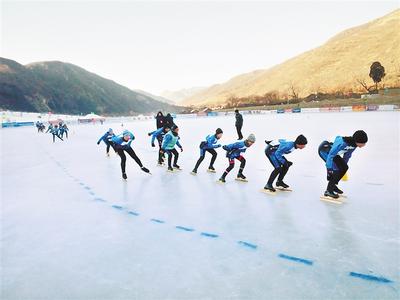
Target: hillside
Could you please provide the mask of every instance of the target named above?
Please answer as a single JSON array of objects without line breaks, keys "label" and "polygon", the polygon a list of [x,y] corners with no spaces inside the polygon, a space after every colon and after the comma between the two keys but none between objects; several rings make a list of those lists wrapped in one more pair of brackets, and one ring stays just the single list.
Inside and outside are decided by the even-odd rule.
[{"label": "hillside", "polygon": [[179,90],[171,91],[166,91],[162,92],[161,96],[166,97],[164,98],[170,99],[176,103],[182,102],[183,100],[188,98],[196,94],[197,93],[201,92],[207,88],[203,87],[191,87],[193,88],[188,88]]},{"label": "hillside", "polygon": [[156,100],[149,96],[131,90],[110,80],[101,77],[72,64],[54,61],[35,63],[24,66],[12,60],[0,58],[0,108],[19,111],[40,112],[51,111],[57,113],[76,114],[94,112],[101,114],[128,115],[154,112],[161,110],[172,112],[177,112],[181,108]]},{"label": "hillside", "polygon": [[255,95],[265,95],[266,93],[277,92],[281,98],[290,97],[292,86],[301,98],[316,92],[329,93],[339,91],[347,92],[352,91],[357,92],[364,91],[356,79],[362,79],[372,85],[372,80],[368,77],[370,65],[375,61],[380,61],[387,71],[384,80],[385,87],[400,87],[400,81],[400,9],[385,16],[363,25],[342,32],[330,39],[322,46],[304,53],[267,70],[259,70],[235,77],[224,83],[212,86],[185,99],[180,103],[188,105],[222,104],[230,97],[247,97]]}]

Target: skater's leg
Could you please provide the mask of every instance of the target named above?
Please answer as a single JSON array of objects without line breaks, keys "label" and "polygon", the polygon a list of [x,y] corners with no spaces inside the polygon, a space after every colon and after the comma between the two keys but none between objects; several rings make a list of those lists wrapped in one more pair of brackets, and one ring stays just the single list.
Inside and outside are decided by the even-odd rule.
[{"label": "skater's leg", "polygon": [[243,156],[239,156],[238,158],[237,156],[237,161],[238,159],[241,163],[240,162],[240,167],[238,173],[238,175],[242,174],[243,171],[246,164],[246,160]]},{"label": "skater's leg", "polygon": [[172,170],[172,163],[171,165],[172,159],[172,155],[171,151],[167,151],[168,159],[168,168],[171,168]]},{"label": "skater's leg", "polygon": [[267,151],[265,153],[270,162],[274,168],[274,169],[271,173],[267,183],[267,186],[272,187],[274,181],[281,171],[280,168],[280,164],[275,157],[274,154]]},{"label": "skater's leg", "polygon": [[283,181],[284,178],[288,171],[289,167],[287,164],[283,164],[285,165],[281,166],[279,174],[278,179],[279,182]]},{"label": "skater's leg", "polygon": [[177,165],[178,157],[179,159],[179,154],[177,150],[175,149],[173,149],[172,152],[174,156],[174,161],[173,165],[175,166]]},{"label": "skater's leg", "polygon": [[222,176],[223,179],[225,179],[225,178],[230,171],[234,168],[235,164],[235,163],[234,159],[229,159],[229,165],[227,169],[225,171]]},{"label": "skater's leg", "polygon": [[210,149],[206,150],[210,153],[211,153],[212,156],[209,167],[211,169],[213,169],[214,164],[217,157],[217,151],[216,153],[215,149]]},{"label": "skater's leg", "polygon": [[197,172],[198,168],[204,159],[205,157],[205,150],[201,149],[200,150],[200,156],[197,162],[196,163],[195,168],[194,166],[193,172]]},{"label": "skater's leg", "polygon": [[127,148],[129,149],[125,149],[125,150],[135,161],[142,169],[143,165],[140,160],[137,156],[133,149],[131,148]]},{"label": "skater's leg", "polygon": [[338,184],[347,171],[348,170],[348,166],[346,162],[345,162],[343,158],[337,155],[337,156],[334,157],[333,161],[338,169],[338,170],[334,172],[334,183],[337,184]]},{"label": "skater's leg", "polygon": [[53,134],[53,144],[55,141],[55,134]]},{"label": "skater's leg", "polygon": [[159,147],[158,159],[158,163],[161,165],[163,163],[164,159],[164,154],[165,153],[161,152],[162,148],[162,137],[157,137],[157,139]]},{"label": "skater's leg", "polygon": [[111,146],[109,142],[107,140],[106,145],[106,154],[110,153],[109,152],[110,146]]},{"label": "skater's leg", "polygon": [[124,151],[125,150],[119,149],[118,148],[117,152],[121,159],[121,170],[123,174],[125,174],[126,158]]}]

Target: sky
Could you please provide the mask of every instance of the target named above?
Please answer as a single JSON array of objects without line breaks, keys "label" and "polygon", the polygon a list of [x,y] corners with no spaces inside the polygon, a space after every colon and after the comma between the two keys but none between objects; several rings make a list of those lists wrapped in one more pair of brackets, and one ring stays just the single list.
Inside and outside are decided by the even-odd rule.
[{"label": "sky", "polygon": [[299,54],[321,45],[334,35],[348,28],[363,24],[399,8],[399,2],[329,1],[280,1],[238,2],[216,1],[143,2],[133,1],[66,1],[54,1],[48,2],[26,1],[1,1],[1,56],[25,64],[33,62],[56,60],[74,64],[133,89],[141,89],[158,95],[164,91],[210,85],[223,82],[242,73],[271,67]]}]

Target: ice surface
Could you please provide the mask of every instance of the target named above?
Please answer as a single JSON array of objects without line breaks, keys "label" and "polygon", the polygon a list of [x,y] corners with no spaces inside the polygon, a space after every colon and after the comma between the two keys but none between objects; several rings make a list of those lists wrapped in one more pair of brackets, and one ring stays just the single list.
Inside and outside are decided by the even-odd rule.
[{"label": "ice surface", "polygon": [[[119,156],[105,157],[105,145],[96,146],[97,139],[111,126],[117,132],[123,131],[120,124],[89,125],[71,126],[69,141],[52,143],[50,134],[37,134],[34,128],[5,129],[1,131],[1,299],[397,299],[399,295],[399,114],[395,112],[368,112],[364,113],[342,113],[244,116],[244,134],[255,133],[258,141],[245,154],[247,164],[244,173],[249,179],[248,183],[234,181],[238,166],[228,175],[226,185],[217,185],[216,181],[228,164],[223,152],[219,148],[215,175],[206,172],[210,156],[206,157],[196,177],[189,174],[198,158],[198,145],[205,136],[220,126],[224,131],[223,144],[235,141],[234,116],[176,120],[181,130],[181,140],[184,150],[178,161],[184,170],[176,174],[167,173],[165,168],[156,167],[156,149],[151,147],[147,132],[154,129],[155,122],[145,121],[125,124],[124,128],[132,130],[136,136],[132,147],[153,175],[144,174],[129,156],[127,162],[128,182],[121,181]],[[350,162],[349,181],[340,184],[348,196],[346,203],[339,205],[321,202],[319,198],[326,185],[324,165],[316,151],[321,140],[339,135],[349,135],[358,129],[364,129],[370,137],[366,147],[355,151]],[[297,150],[287,157],[294,163],[285,180],[295,191],[271,196],[260,193],[272,169],[263,152],[265,139],[283,138],[294,139],[300,132],[308,137],[309,143],[304,150]],[[378,281],[382,277],[393,282]]]}]

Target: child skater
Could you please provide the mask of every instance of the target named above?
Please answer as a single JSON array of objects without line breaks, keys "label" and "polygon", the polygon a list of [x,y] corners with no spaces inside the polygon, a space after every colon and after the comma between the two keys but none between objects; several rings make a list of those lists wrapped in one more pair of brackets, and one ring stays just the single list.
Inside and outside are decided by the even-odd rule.
[{"label": "child skater", "polygon": [[[178,151],[174,148],[176,144],[180,149],[182,153],[183,152],[183,148],[180,143],[179,140],[180,138],[178,132],[179,134],[179,127],[175,125],[173,125],[170,131],[165,135],[163,140],[161,153],[167,153],[168,157],[168,170],[169,172],[173,172],[174,168],[178,170],[181,170],[180,166],[177,163],[179,155]],[[172,159],[172,155],[174,155],[174,160],[173,165],[171,165]]]},{"label": "child skater", "polygon": [[218,140],[222,137],[223,133],[222,129],[221,128],[217,128],[215,134],[211,134],[206,137],[205,140],[200,143],[200,157],[197,162],[191,174],[196,176],[198,168],[204,159],[206,154],[204,153],[209,152],[212,156],[209,167],[208,168],[208,172],[216,173],[214,172],[216,172],[214,168],[214,163],[217,157],[217,153],[214,149],[222,146],[218,142]]},{"label": "child skater", "polygon": [[287,141],[283,139],[279,139],[278,141],[265,141],[267,145],[265,149],[265,154],[274,168],[272,172],[264,189],[271,192],[276,192],[275,188],[273,187],[273,183],[278,175],[278,179],[276,183],[276,187],[282,189],[288,189],[289,187],[283,180],[289,169],[289,168],[293,163],[287,160],[284,154],[288,154],[292,152],[296,149],[304,149],[308,141],[304,135],[299,135],[295,141]]},{"label": "child skater", "polygon": [[59,132],[59,130],[58,125],[56,125],[51,129],[50,133],[52,134],[53,140],[53,144],[55,141],[55,137],[57,137],[61,140],[63,141],[62,137],[60,137]]},{"label": "child skater", "polygon": [[254,134],[250,134],[246,140],[223,146],[223,149],[227,151],[226,157],[227,157],[229,161],[229,165],[219,180],[220,183],[225,183],[226,181],[225,179],[227,175],[234,167],[235,163],[235,158],[241,162],[240,165],[236,180],[243,181],[247,181],[245,176],[243,174],[243,170],[246,163],[246,159],[240,153],[244,152],[255,143],[256,139]]},{"label": "child skater", "polygon": [[111,147],[110,141],[115,135],[112,128],[109,128],[109,129],[104,135],[100,137],[97,143],[98,146],[102,140],[106,145],[106,155],[109,156],[110,156],[109,153],[110,145]]},{"label": "child skater", "polygon": [[128,130],[124,130],[122,134],[117,136],[113,136],[111,139],[111,143],[110,143],[114,150],[117,152],[121,159],[121,167],[122,175],[123,179],[127,179],[127,176],[125,171],[126,161],[126,156],[124,152],[126,152],[134,159],[136,163],[140,166],[141,170],[147,173],[151,173],[148,169],[144,167],[140,160],[135,153],[131,146],[132,141],[135,139],[134,135],[129,131]]},{"label": "child skater", "polygon": [[166,135],[170,130],[171,129],[167,126],[165,126],[160,128],[155,131],[148,133],[149,136],[151,136],[151,146],[154,147],[155,147],[155,142],[154,144],[155,139],[157,139],[159,147],[158,158],[158,166],[162,166],[164,162],[164,154],[162,151],[162,144],[165,133]]},{"label": "child skater", "polygon": [[358,130],[351,136],[337,136],[334,142],[323,141],[320,145],[318,151],[319,155],[326,163],[328,184],[324,196],[339,199],[339,194],[343,194],[343,191],[338,188],[337,185],[348,169],[348,162],[352,155],[352,154],[357,147],[361,148],[365,146],[368,141],[368,135],[362,130]]}]

